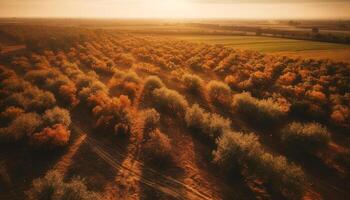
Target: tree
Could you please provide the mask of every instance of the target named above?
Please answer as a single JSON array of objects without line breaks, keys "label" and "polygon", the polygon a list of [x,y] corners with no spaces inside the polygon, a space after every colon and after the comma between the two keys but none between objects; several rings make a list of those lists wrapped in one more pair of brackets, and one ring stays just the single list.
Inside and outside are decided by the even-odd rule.
[{"label": "tree", "polygon": [[46,110],[43,116],[43,120],[45,124],[45,125],[52,126],[56,124],[61,124],[67,127],[69,127],[71,120],[70,114],[68,110],[61,108],[60,108],[56,106],[52,109]]},{"label": "tree", "polygon": [[42,130],[41,132],[33,134],[31,141],[32,145],[40,147],[46,147],[50,149],[52,149],[56,147],[61,147],[67,145],[69,141],[70,137],[70,131],[68,130],[67,129],[65,125],[61,124],[57,124],[52,127],[48,127]]}]

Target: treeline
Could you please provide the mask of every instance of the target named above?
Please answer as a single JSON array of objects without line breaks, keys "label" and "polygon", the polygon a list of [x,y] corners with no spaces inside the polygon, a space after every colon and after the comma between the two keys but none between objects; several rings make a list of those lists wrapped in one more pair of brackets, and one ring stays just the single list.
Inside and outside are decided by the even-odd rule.
[{"label": "treeline", "polygon": [[205,24],[193,24],[193,25],[207,29],[222,31],[233,31],[245,33],[255,33],[256,35],[260,35],[278,37],[294,39],[308,40],[326,42],[346,44],[350,44],[350,35],[341,34],[327,33],[321,33],[318,27],[309,28],[309,31],[304,30],[302,31],[290,30],[286,30],[270,28],[264,28],[256,26],[243,26],[227,25]]},{"label": "treeline", "polygon": [[77,44],[93,40],[98,38],[101,33],[101,31],[85,29],[69,27],[57,27],[53,26],[33,25],[0,25],[0,36],[10,41],[26,45],[29,50],[34,51],[38,51],[47,49],[56,50],[67,49]]}]

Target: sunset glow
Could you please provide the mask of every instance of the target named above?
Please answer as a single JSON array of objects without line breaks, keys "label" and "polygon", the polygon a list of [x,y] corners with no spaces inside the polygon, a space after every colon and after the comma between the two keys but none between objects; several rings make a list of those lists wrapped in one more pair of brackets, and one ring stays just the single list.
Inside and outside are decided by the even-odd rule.
[{"label": "sunset glow", "polygon": [[282,1],[268,0],[251,0],[247,1],[233,0],[133,0],[129,1],[123,0],[78,0],[74,1],[62,0],[49,0],[45,1],[31,0],[14,0],[10,1],[0,1],[0,17],[54,17],[109,18],[240,18],[238,19],[247,18],[247,19],[258,18],[272,19],[279,18],[303,18],[310,19],[321,18],[342,19],[350,17],[350,2],[345,0],[331,0],[317,1],[313,0],[305,1],[296,1],[286,0]]},{"label": "sunset glow", "polygon": [[0,0],[0,199],[57,200],[69,199],[84,200],[151,200],[179,199],[188,200],[249,200],[253,199],[276,200],[350,200],[350,42],[350,0]]}]

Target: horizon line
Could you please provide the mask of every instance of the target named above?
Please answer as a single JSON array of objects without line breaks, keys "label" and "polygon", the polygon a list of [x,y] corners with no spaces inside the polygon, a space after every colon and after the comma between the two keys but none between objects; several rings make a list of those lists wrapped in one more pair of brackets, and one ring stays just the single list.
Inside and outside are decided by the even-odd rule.
[{"label": "horizon line", "polygon": [[178,17],[88,17],[80,16],[82,17],[74,16],[66,16],[68,17],[60,16],[0,16],[0,19],[88,19],[109,20],[259,20],[263,21],[270,20],[350,20],[350,17],[346,17],[324,18],[321,17],[317,18],[307,18],[297,17],[283,18],[285,17],[277,18],[247,18],[241,17],[243,18],[235,17],[207,17],[209,18],[203,17],[186,17],[182,18]]}]

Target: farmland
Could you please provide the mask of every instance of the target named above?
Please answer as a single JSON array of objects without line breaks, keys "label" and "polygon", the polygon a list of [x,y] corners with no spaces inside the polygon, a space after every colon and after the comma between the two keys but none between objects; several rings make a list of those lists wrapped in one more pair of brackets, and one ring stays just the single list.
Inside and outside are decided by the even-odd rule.
[{"label": "farmland", "polygon": [[350,46],[346,45],[319,42],[300,40],[287,39],[279,38],[268,37],[250,36],[223,36],[219,35],[209,36],[203,36],[190,35],[186,36],[173,36],[174,38],[189,41],[201,43],[215,44],[219,44],[228,47],[244,49],[253,50],[263,52],[270,52],[293,51],[323,50],[344,49],[350,49]]},{"label": "farmland", "polygon": [[303,40],[299,40],[279,38],[270,37],[252,36],[236,36],[214,35],[205,36],[201,35],[179,35],[177,36],[170,36],[168,37],[192,42],[212,44],[214,45],[218,44],[227,47],[257,51],[264,53],[279,53],[280,55],[297,56],[308,58],[328,59],[332,59],[338,61],[350,61],[349,50],[350,52],[350,45],[320,42]]},{"label": "farmland", "polygon": [[30,25],[15,24],[0,27],[3,39],[8,44],[0,58],[0,159],[0,199],[65,199],[73,196],[79,199],[269,199],[329,199],[344,200],[349,198],[350,144],[349,138],[350,122],[350,63],[281,55],[280,52],[335,51],[346,49],[346,45],[297,40],[253,36],[191,35],[148,34],[118,29],[102,29],[60,26]]}]

